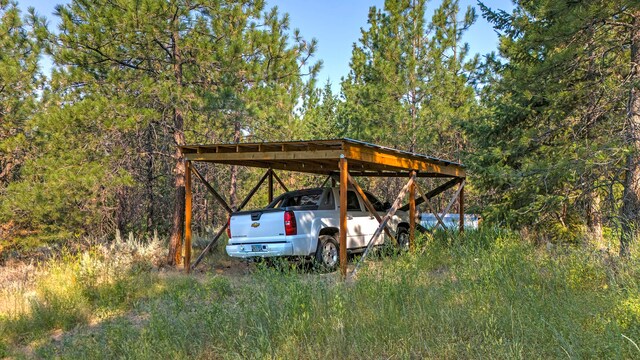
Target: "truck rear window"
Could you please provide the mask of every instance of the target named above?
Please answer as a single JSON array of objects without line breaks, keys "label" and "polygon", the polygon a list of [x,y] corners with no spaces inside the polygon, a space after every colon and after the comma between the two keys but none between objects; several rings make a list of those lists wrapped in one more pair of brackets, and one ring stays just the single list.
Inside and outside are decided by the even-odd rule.
[{"label": "truck rear window", "polygon": [[284,194],[273,201],[268,207],[271,208],[281,208],[302,207],[307,208],[311,207],[316,208],[320,205],[321,197],[322,199],[322,191],[313,191],[315,192],[296,193],[292,193]]},{"label": "truck rear window", "polygon": [[321,194],[307,194],[303,195],[292,196],[285,198],[282,204],[282,207],[305,206],[318,206],[320,200]]}]

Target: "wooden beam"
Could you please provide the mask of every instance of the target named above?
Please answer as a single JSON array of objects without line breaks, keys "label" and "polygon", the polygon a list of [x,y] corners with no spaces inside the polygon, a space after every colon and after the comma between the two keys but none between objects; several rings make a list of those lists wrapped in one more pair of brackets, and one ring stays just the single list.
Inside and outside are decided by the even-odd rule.
[{"label": "wooden beam", "polygon": [[253,160],[258,161],[281,160],[291,160],[334,159],[338,159],[343,152],[340,150],[306,150],[286,151],[286,149],[282,151],[260,152],[232,153],[193,153],[185,154],[185,158],[189,160],[196,161],[249,161]]},{"label": "wooden beam", "polygon": [[225,210],[229,213],[233,212],[229,205],[227,203],[221,195],[217,192],[215,190],[206,180],[199,171],[195,168],[194,164],[191,164],[191,169],[194,173],[200,180],[217,201],[223,206]]},{"label": "wooden beam", "polygon": [[210,252],[213,247],[218,241],[221,236],[227,228],[229,224],[228,225],[228,221],[230,216],[230,214],[222,227],[214,237],[207,245],[197,258],[194,263],[191,267],[191,270],[194,270],[199,264],[206,254],[206,253]]},{"label": "wooden beam", "polygon": [[409,221],[410,226],[409,233],[409,249],[413,252],[415,248],[415,240],[416,218],[416,212],[415,191],[416,193],[415,186],[415,180],[416,172],[411,170],[410,177],[414,180],[409,187],[409,206],[410,204]]},{"label": "wooden beam", "polygon": [[345,144],[345,156],[350,160],[354,160],[394,167],[399,169],[414,170],[421,172],[433,173],[462,178],[466,176],[464,168],[458,165],[450,164],[442,164],[438,162],[411,156],[403,156],[386,152],[380,149],[353,144]]},{"label": "wooden beam", "polygon": [[273,184],[273,170],[271,169],[269,169],[268,186],[268,199],[269,205],[273,200],[274,193]]},{"label": "wooden beam", "polygon": [[[445,183],[430,191],[425,195],[428,199],[432,199],[434,197],[460,183],[462,179],[456,178]],[[403,206],[398,210],[405,211],[409,210],[409,204],[407,204]],[[416,201],[416,205],[421,205],[424,200],[419,197]]]},{"label": "wooden beam", "polygon": [[192,206],[192,189],[191,172],[190,170],[191,166],[191,162],[187,160],[185,163],[185,245],[184,243],[185,251],[184,266],[186,273],[190,273],[191,255],[192,237],[191,228]]},{"label": "wooden beam", "polygon": [[464,190],[465,182],[460,183],[459,196],[459,232],[462,233],[464,232]]},{"label": "wooden beam", "polygon": [[[219,238],[227,227],[229,219],[232,214],[229,214],[227,221],[212,240],[209,243],[201,253],[196,260],[194,264],[191,268],[194,269],[200,262],[204,256],[213,246],[217,242]],[[237,211],[241,211],[246,205],[257,191],[262,184],[270,173],[268,170],[245,198],[244,198],[242,202],[239,206]]]},{"label": "wooden beam", "polygon": [[[354,187],[356,191],[361,197],[367,209],[371,215],[375,217],[379,224],[382,223],[382,219],[373,206],[370,202],[366,195],[359,185],[352,176],[348,173],[348,180]],[[384,229],[386,233],[392,240],[393,244],[397,244],[397,240],[387,225]]]},{"label": "wooden beam", "polygon": [[[374,239],[378,237],[386,224],[393,216],[399,208],[401,203],[405,196],[408,190],[411,185],[415,180],[415,176],[411,176],[407,184],[403,188],[394,202],[392,206],[387,213],[369,241],[365,250],[362,255],[360,259],[352,271],[351,275],[352,279],[356,274],[359,268],[364,261],[366,257],[373,245]],[[346,196],[345,198],[345,204],[346,202]]]},{"label": "wooden beam", "polygon": [[453,194],[453,195],[449,202],[447,206],[440,216],[443,217],[449,212],[453,204],[454,204],[458,197],[464,187],[465,181],[463,180],[455,194]]},{"label": "wooden beam", "polygon": [[285,184],[283,182],[280,178],[276,173],[272,171],[274,177],[279,184],[285,192],[287,192],[289,191]]},{"label": "wooden beam", "polygon": [[250,200],[267,178],[271,171],[267,171],[258,182],[245,198],[241,204],[239,206],[237,211],[240,211]]},{"label": "wooden beam", "polygon": [[341,275],[343,279],[346,278],[347,270],[347,195],[348,173],[348,166],[347,159],[343,157],[339,162],[340,174],[339,205],[340,203],[339,218],[339,262]]},{"label": "wooden beam", "polygon": [[416,186],[421,197],[420,198],[424,201],[431,212],[432,213],[433,213],[436,218],[437,222],[436,226],[434,228],[439,224],[440,224],[443,230],[446,230],[446,227],[443,221],[440,217],[438,212],[435,209],[430,202],[428,198],[424,193],[417,182],[416,181]]}]

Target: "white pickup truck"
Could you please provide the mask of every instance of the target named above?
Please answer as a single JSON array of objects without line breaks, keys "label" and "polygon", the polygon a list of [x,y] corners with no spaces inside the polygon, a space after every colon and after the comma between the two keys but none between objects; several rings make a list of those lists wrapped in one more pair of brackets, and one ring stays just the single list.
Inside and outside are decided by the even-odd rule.
[{"label": "white pickup truck", "polygon": [[[265,209],[238,212],[231,216],[227,232],[229,240],[226,250],[229,256],[245,258],[258,257],[311,257],[327,270],[333,270],[338,266],[339,202],[339,187],[317,188],[288,192],[276,198]],[[347,193],[347,252],[354,253],[363,251],[379,225],[378,221],[367,211],[361,198],[355,190],[349,189]],[[406,246],[408,239],[408,217],[405,212],[399,211],[387,222],[398,240],[399,246]],[[390,205],[382,203],[368,192],[364,192],[379,215],[383,217]],[[384,245],[384,232],[375,239],[374,245]]]}]

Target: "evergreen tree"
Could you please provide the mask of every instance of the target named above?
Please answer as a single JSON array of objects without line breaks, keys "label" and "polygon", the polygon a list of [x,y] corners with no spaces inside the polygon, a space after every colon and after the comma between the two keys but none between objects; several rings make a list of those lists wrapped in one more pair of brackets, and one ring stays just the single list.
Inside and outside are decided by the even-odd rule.
[{"label": "evergreen tree", "polygon": [[338,121],[338,112],[339,100],[337,96],[332,93],[331,84],[328,80],[322,89],[315,89],[305,98],[303,123],[304,127],[297,136],[307,139],[328,139],[339,138],[344,135],[344,128],[341,127]]},{"label": "evergreen tree", "polygon": [[[56,64],[50,89],[43,93],[43,111],[30,126],[38,128],[31,159],[23,168],[24,181],[15,182],[6,207],[14,206],[21,193],[36,204],[48,203],[39,210],[20,207],[26,225],[42,231],[57,231],[65,223],[75,232],[107,232],[133,225],[136,229],[166,224],[167,204],[174,195],[171,244],[169,263],[179,262],[184,210],[184,157],[176,147],[187,142],[238,141],[240,133],[267,139],[286,138],[297,125],[294,108],[308,90],[312,81],[304,81],[305,74],[313,79],[321,64],[310,62],[317,43],[302,38],[296,29],[290,36],[288,17],[280,15],[276,9],[266,10],[263,1],[103,1],[77,1],[56,7],[61,22],[58,34],[48,34],[47,50]],[[168,167],[164,157],[172,158],[173,166]],[[171,177],[174,188],[168,187]]]},{"label": "evergreen tree", "polygon": [[23,22],[16,2],[7,0],[0,0],[0,189],[9,182],[16,179],[18,169],[25,155],[23,146],[25,137],[29,135],[29,130],[25,128],[25,123],[33,114],[37,105],[37,91],[41,84],[38,63],[38,58],[41,53],[36,34],[39,20],[32,11],[27,18],[27,23]]},{"label": "evergreen tree", "polygon": [[[626,151],[636,152],[624,146],[621,135],[629,129],[624,123],[629,91],[638,85],[630,66],[631,26],[637,6],[632,2],[616,2],[596,1],[585,3],[549,0],[536,2],[526,1],[516,2],[515,12],[494,11],[481,4],[484,14],[501,33],[500,54],[504,64],[490,56],[487,66],[490,81],[482,91],[482,97],[488,110],[483,119],[469,130],[478,153],[470,158],[470,164],[480,175],[478,184],[487,195],[486,200],[494,205],[488,208],[491,217],[519,226],[533,225],[540,230],[562,238],[574,237],[584,223],[589,225],[594,233],[598,232],[601,197],[617,198],[620,175],[626,170],[622,166]],[[608,208],[612,209],[618,204],[608,203]]]},{"label": "evergreen tree", "polygon": [[425,21],[426,1],[422,0],[386,1],[383,10],[371,7],[368,20],[369,28],[363,31],[358,45],[354,45],[351,62],[351,71],[341,85],[345,101],[340,113],[349,136],[412,151],[427,151],[432,154],[450,158],[459,158],[463,140],[460,129],[463,122],[467,121],[475,106],[474,93],[469,83],[478,58],[468,59],[468,45],[461,41],[462,36],[476,19],[473,8],[469,7],[461,19],[458,1],[444,0],[436,10],[430,22]]}]

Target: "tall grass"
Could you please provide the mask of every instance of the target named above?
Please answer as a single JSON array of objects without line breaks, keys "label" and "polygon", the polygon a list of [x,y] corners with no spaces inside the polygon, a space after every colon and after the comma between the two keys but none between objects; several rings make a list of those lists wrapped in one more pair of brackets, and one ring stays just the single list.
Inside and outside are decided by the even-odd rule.
[{"label": "tall grass", "polygon": [[284,268],[262,268],[248,276],[230,278],[216,275],[185,276],[180,274],[164,274],[133,262],[114,272],[98,266],[101,257],[74,257],[53,266],[51,271],[37,281],[37,295],[30,304],[30,311],[4,318],[0,323],[5,355],[23,353],[26,345],[35,357],[88,358],[178,358],[189,357],[212,358],[423,358],[638,358],[640,354],[636,344],[640,342],[640,265],[637,258],[622,262],[615,257],[581,248],[540,249],[519,238],[517,234],[492,228],[458,237],[441,235],[421,240],[416,253],[384,257],[369,263],[352,283],[340,282],[337,274],[318,274]]}]

